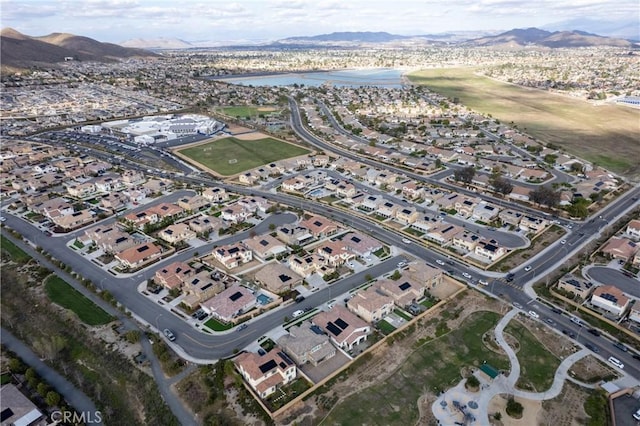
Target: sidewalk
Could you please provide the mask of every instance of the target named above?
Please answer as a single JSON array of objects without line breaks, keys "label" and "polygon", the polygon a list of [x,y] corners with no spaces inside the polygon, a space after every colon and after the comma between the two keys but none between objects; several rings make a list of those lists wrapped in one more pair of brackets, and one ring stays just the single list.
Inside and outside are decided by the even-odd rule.
[{"label": "sidewalk", "polygon": [[519,309],[512,309],[500,320],[495,329],[496,340],[508,357],[512,368],[508,376],[500,375],[490,382],[477,369],[474,374],[481,384],[479,392],[471,392],[465,389],[466,379],[462,379],[457,385],[440,395],[432,406],[432,411],[440,423],[446,425],[458,422],[464,423],[466,414],[469,425],[484,425],[489,424],[489,415],[488,411],[491,400],[497,395],[508,394],[527,399],[539,401],[555,398],[562,390],[565,380],[569,379],[568,372],[572,365],[585,356],[590,354],[589,350],[583,349],[569,356],[562,361],[556,372],[553,383],[549,389],[541,393],[523,391],[516,389],[515,385],[520,375],[520,366],[516,354],[506,341],[503,333],[506,326],[518,313]]}]

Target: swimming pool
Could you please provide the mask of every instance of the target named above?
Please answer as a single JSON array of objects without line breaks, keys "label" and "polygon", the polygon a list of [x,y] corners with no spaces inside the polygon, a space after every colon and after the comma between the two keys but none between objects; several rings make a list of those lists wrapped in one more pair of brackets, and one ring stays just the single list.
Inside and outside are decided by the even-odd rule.
[{"label": "swimming pool", "polygon": [[259,304],[264,305],[266,305],[272,302],[272,299],[266,295],[264,294],[259,294],[256,298]]},{"label": "swimming pool", "polygon": [[323,188],[319,188],[313,190],[306,194],[310,197],[314,197],[314,198],[318,197],[322,197],[325,193],[325,191]]}]

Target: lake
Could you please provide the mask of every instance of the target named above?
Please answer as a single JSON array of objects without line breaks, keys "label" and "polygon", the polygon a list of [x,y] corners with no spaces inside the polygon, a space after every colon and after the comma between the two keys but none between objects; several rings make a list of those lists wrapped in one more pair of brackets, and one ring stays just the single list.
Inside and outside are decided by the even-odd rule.
[{"label": "lake", "polygon": [[233,76],[225,77],[209,77],[209,79],[218,80],[240,85],[263,86],[289,86],[295,84],[309,86],[320,86],[324,84],[330,84],[337,87],[353,87],[372,86],[388,88],[402,88],[402,70],[386,68],[346,70],[335,71],[290,73],[265,75],[242,77]]}]

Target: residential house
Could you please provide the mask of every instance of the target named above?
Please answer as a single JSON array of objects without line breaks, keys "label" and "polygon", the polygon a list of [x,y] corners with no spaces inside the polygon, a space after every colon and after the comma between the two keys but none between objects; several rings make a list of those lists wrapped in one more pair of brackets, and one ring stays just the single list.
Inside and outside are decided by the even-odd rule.
[{"label": "residential house", "polygon": [[355,196],[357,192],[356,188],[353,184],[349,183],[342,182],[335,186],[336,187],[335,191],[337,196],[344,198],[349,198]]},{"label": "residential house", "polygon": [[2,385],[0,389],[0,399],[2,400],[1,419],[1,426],[43,426],[48,424],[46,415],[41,412],[36,405],[32,402],[12,383]]},{"label": "residential house", "polygon": [[265,288],[274,293],[278,294],[296,287],[301,284],[303,280],[302,276],[298,275],[285,265],[277,262],[273,262],[266,265],[255,274],[255,281]]},{"label": "residential house", "polygon": [[156,271],[154,277],[154,282],[159,285],[161,285],[170,290],[174,288],[182,288],[186,281],[195,275],[195,269],[184,262],[178,261],[157,270]]},{"label": "residential house", "polygon": [[423,196],[424,192],[423,188],[418,186],[417,182],[412,181],[408,181],[404,183],[403,182],[401,191],[403,196],[409,199],[414,200],[421,198]]},{"label": "residential house", "polygon": [[425,296],[425,290],[426,286],[423,284],[415,282],[409,278],[402,276],[398,280],[386,279],[380,280],[373,285],[380,292],[392,298],[397,306],[404,307],[416,302]]},{"label": "residential house", "polygon": [[465,230],[457,234],[453,237],[452,242],[452,246],[461,250],[469,252],[473,252],[480,241],[480,236],[467,230]]},{"label": "residential house", "polygon": [[312,239],[313,236],[306,227],[299,226],[287,225],[283,225],[276,229],[276,237],[285,243],[289,245],[302,245]]},{"label": "residential house", "polygon": [[424,287],[425,291],[432,289],[442,283],[444,275],[441,269],[430,266],[423,262],[414,261],[409,263],[407,268],[404,269],[402,275],[407,277],[417,284],[420,287]]},{"label": "residential house", "polygon": [[395,218],[398,210],[399,206],[394,203],[390,201],[384,201],[378,205],[378,210],[377,208],[376,214],[386,218]]},{"label": "residential house", "polygon": [[234,224],[243,222],[254,213],[249,211],[243,206],[237,203],[233,204],[229,205],[223,209],[220,217],[226,221]]},{"label": "residential house", "polygon": [[225,202],[229,200],[229,195],[224,188],[213,187],[215,188],[207,188],[202,192],[202,196],[207,200],[212,203],[221,203]]},{"label": "residential house", "polygon": [[204,197],[199,195],[195,195],[191,197],[183,197],[177,201],[177,205],[186,211],[197,212],[204,208],[208,207],[211,202]]},{"label": "residential house", "polygon": [[394,308],[394,301],[391,297],[381,293],[373,286],[365,290],[357,292],[347,303],[347,308],[361,318],[370,323],[374,323],[380,321],[392,312]]},{"label": "residential house", "polygon": [[630,298],[624,295],[622,291],[613,285],[604,285],[596,288],[593,292],[591,300],[591,304],[597,307],[607,311],[620,318],[626,311],[630,304]]},{"label": "residential house", "polygon": [[318,272],[324,274],[333,272],[333,269],[326,269],[327,267],[325,258],[317,254],[301,257],[296,255],[291,255],[288,260],[289,267],[296,273],[304,277],[307,277],[312,274]]},{"label": "residential house", "polygon": [[137,245],[141,243],[127,233],[120,230],[114,225],[110,225],[108,226],[100,226],[89,229],[85,231],[85,236],[105,252],[110,254],[120,252]]},{"label": "residential house", "polygon": [[367,336],[371,334],[371,329],[370,325],[341,305],[335,305],[327,312],[322,311],[312,318],[312,322],[324,330],[336,346],[344,350],[351,350],[357,345],[367,340]]},{"label": "residential house", "polygon": [[616,259],[620,259],[626,262],[632,259],[635,254],[638,250],[638,244],[635,243],[626,238],[622,238],[612,237],[605,246],[602,250],[603,253],[608,255]]},{"label": "residential house", "polygon": [[263,260],[268,258],[277,256],[288,251],[287,246],[277,239],[269,234],[257,235],[243,241],[244,245],[250,249],[255,257]]},{"label": "residential house", "polygon": [[217,231],[223,227],[223,220],[217,217],[202,214],[192,219],[187,222],[188,226],[195,232],[198,234],[204,234]]},{"label": "residential house", "polygon": [[459,215],[463,217],[468,218],[472,216],[477,205],[478,205],[479,199],[466,197],[460,197],[455,201],[453,206],[457,213]]},{"label": "residential house", "polygon": [[395,220],[401,223],[409,225],[412,224],[420,218],[420,214],[416,208],[412,207],[401,207],[396,210]]},{"label": "residential house", "polygon": [[640,220],[636,219],[630,221],[626,228],[626,234],[632,239],[636,241],[640,241]]},{"label": "residential house", "polygon": [[347,261],[354,258],[355,256],[342,241],[338,240],[339,241],[328,241],[317,247],[316,252],[319,256],[325,259],[325,264],[331,265],[333,268],[341,265]]},{"label": "residential house", "polygon": [[147,242],[132,247],[115,254],[115,259],[118,260],[123,267],[131,269],[136,269],[153,262],[162,256],[163,252],[161,247],[153,243]]},{"label": "residential house", "polygon": [[577,296],[584,300],[586,300],[595,288],[595,286],[591,282],[575,276],[571,274],[567,274],[560,279],[558,283],[558,288],[573,293]]},{"label": "residential house", "polygon": [[183,303],[190,307],[194,307],[198,304],[209,299],[222,292],[225,288],[225,284],[219,279],[214,279],[216,272],[211,272],[205,269],[186,279],[185,280],[182,287],[187,296],[183,299]]},{"label": "residential house", "polygon": [[309,363],[316,366],[323,361],[333,357],[336,353],[336,348],[331,344],[328,336],[320,332],[314,331],[312,323],[307,320],[298,325],[295,325],[289,329],[289,333],[279,338],[277,341],[278,346],[282,347],[289,356],[299,365]]},{"label": "residential house", "polygon": [[287,384],[295,380],[297,371],[294,362],[278,347],[274,347],[271,351],[261,356],[252,352],[244,352],[237,356],[233,361],[236,368],[241,375],[260,398],[264,399],[276,392],[278,388]]},{"label": "residential house", "polygon": [[427,233],[436,223],[430,216],[426,215],[426,216],[419,217],[416,221],[411,224],[410,228],[423,233]]},{"label": "residential house", "polygon": [[249,262],[253,259],[251,250],[248,249],[240,242],[214,248],[213,253],[214,258],[228,269],[232,269]]},{"label": "residential house", "polygon": [[87,182],[75,183],[67,184],[66,187],[67,193],[71,196],[75,198],[82,199],[92,196],[96,193],[96,189],[95,184],[89,181]]},{"label": "residential house", "polygon": [[196,233],[190,229],[189,225],[185,223],[177,223],[169,226],[162,230],[158,233],[158,237],[163,240],[171,244],[176,244],[180,242],[187,241],[191,239],[196,238]]},{"label": "residential house", "polygon": [[366,195],[358,207],[364,210],[369,211],[377,211],[380,205],[386,202],[382,197],[374,195]]},{"label": "residential house", "polygon": [[513,226],[518,227],[522,218],[524,215],[520,212],[513,210],[509,209],[505,209],[498,213],[498,217],[502,222],[504,224],[508,224]]},{"label": "residential house", "polygon": [[524,215],[521,219],[519,227],[525,231],[537,233],[545,229],[549,222],[547,220],[526,215]]},{"label": "residential house", "polygon": [[461,227],[456,225],[449,224],[444,222],[441,222],[432,227],[424,236],[425,238],[440,244],[445,245],[451,243],[455,235],[465,230]]},{"label": "residential house", "polygon": [[177,205],[168,203],[160,203],[149,208],[148,210],[152,212],[156,213],[159,221],[174,219],[176,219],[183,215],[185,211],[183,208]]},{"label": "residential house", "polygon": [[477,221],[481,221],[485,223],[490,223],[497,219],[500,212],[498,206],[482,201],[474,208],[471,218]]},{"label": "residential house", "polygon": [[58,216],[51,218],[52,222],[60,228],[67,230],[71,230],[80,227],[89,223],[93,223],[95,216],[93,212],[88,209],[77,211],[70,214],[62,216]]},{"label": "residential house", "polygon": [[300,222],[300,226],[307,228],[314,238],[325,238],[329,236],[334,235],[339,230],[338,225],[331,221],[321,216],[317,216],[313,215],[308,219]]},{"label": "residential house", "polygon": [[221,292],[210,299],[201,304],[201,308],[209,314],[226,323],[232,322],[237,317],[247,312],[256,306],[257,299],[250,290],[236,283]]},{"label": "residential house", "polygon": [[512,192],[507,195],[507,197],[516,200],[528,202],[530,199],[529,195],[531,191],[531,189],[530,188],[515,184],[513,187]]},{"label": "residential house", "polygon": [[135,170],[131,170],[129,169],[124,171],[121,175],[122,183],[128,187],[132,187],[143,184],[145,181],[145,177],[142,172]]},{"label": "residential house", "polygon": [[499,246],[499,244],[496,240],[490,239],[492,240],[481,239],[478,243],[474,251],[476,255],[480,257],[488,260],[493,262],[506,254],[507,250],[503,247]]},{"label": "residential house", "polygon": [[358,257],[362,258],[371,256],[375,252],[381,249],[383,246],[381,242],[365,234],[354,232],[356,233],[349,233],[341,238],[341,242],[353,253]]},{"label": "residential house", "polygon": [[113,193],[105,195],[101,198],[99,206],[114,213],[120,210],[126,209],[128,201],[124,194],[118,193]]}]

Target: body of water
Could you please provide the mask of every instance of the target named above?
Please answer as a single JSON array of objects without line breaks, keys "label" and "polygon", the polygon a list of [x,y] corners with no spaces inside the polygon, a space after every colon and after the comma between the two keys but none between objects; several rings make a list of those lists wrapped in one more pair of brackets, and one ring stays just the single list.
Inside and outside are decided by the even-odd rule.
[{"label": "body of water", "polygon": [[383,68],[371,69],[347,70],[320,72],[296,73],[243,77],[228,77],[224,78],[214,77],[210,79],[225,81],[233,84],[257,86],[290,86],[295,84],[309,86],[320,86],[325,84],[329,84],[338,87],[354,87],[371,86],[389,88],[402,88],[402,71],[397,69]]}]

